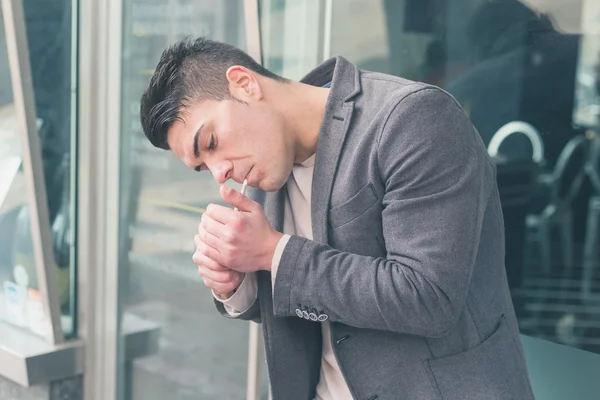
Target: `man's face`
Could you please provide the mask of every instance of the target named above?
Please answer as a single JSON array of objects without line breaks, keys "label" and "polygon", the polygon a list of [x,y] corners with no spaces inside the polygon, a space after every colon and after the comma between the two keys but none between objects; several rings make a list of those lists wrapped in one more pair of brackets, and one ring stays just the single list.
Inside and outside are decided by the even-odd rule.
[{"label": "man's face", "polygon": [[265,102],[255,101],[251,98],[244,98],[245,104],[234,99],[221,101],[205,100],[185,108],[181,114],[181,119],[174,123],[168,133],[168,143],[173,152],[188,166],[197,170],[209,170],[220,185],[229,179],[241,183],[248,178],[248,185],[267,191],[279,190],[286,182],[293,166],[294,158],[294,145],[291,135],[285,133],[285,122],[283,117],[269,107]]}]

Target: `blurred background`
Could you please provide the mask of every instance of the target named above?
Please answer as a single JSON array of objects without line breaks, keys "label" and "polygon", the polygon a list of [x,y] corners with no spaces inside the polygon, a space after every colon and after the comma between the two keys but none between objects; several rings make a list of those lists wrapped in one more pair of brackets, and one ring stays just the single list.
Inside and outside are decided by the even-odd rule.
[{"label": "blurred background", "polygon": [[115,400],[268,399],[268,378],[256,325],[224,319],[215,312],[210,291],[205,288],[192,261],[194,234],[206,204],[219,201],[218,186],[210,175],[191,171],[170,153],[152,147],[143,134],[139,121],[139,100],[165,47],[186,36],[204,36],[241,47],[273,72],[296,81],[327,58],[341,55],[362,68],[438,85],[456,97],[470,117],[498,167],[497,177],[505,220],[506,268],[537,399],[596,399],[600,390],[600,27],[600,2],[591,0],[1,0],[0,16],[0,399],[82,399]]}]

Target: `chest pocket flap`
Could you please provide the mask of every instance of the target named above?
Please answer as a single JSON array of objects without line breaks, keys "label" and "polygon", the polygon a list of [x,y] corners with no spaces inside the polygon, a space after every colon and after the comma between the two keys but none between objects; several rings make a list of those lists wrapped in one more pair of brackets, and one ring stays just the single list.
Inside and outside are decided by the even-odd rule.
[{"label": "chest pocket flap", "polygon": [[334,228],[352,221],[360,216],[372,206],[378,199],[376,192],[372,184],[369,183],[364,186],[353,196],[342,204],[334,207],[330,211],[330,225]]}]

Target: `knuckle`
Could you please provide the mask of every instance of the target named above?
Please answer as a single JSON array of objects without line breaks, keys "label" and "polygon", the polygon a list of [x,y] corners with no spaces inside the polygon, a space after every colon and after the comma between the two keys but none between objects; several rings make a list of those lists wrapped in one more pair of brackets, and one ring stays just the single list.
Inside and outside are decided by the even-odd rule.
[{"label": "knuckle", "polygon": [[207,234],[206,230],[200,228],[198,236],[198,241],[201,242],[205,241],[207,238]]},{"label": "knuckle", "polygon": [[231,283],[235,283],[236,280],[236,276],[235,272],[230,270],[231,271],[226,272],[227,281]]},{"label": "knuckle", "polygon": [[234,215],[231,222],[231,226],[235,229],[240,229],[244,227],[245,221],[242,215],[237,214],[235,215]]},{"label": "knuckle", "polygon": [[195,251],[192,257],[192,261],[193,260],[195,264],[200,265],[201,263],[201,254],[200,256],[199,251]]},{"label": "knuckle", "polygon": [[230,230],[228,230],[224,232],[223,237],[224,241],[228,243],[234,243],[236,239],[236,235],[234,231]]}]

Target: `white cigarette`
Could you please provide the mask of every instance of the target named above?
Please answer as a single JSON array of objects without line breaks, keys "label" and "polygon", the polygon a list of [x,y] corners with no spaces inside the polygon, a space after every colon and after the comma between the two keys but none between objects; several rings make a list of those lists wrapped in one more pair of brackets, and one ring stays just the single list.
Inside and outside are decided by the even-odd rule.
[{"label": "white cigarette", "polygon": [[[242,185],[242,187],[240,192],[244,197],[247,187],[247,179],[245,179]],[[235,211],[239,211],[237,207],[234,208]]]}]

